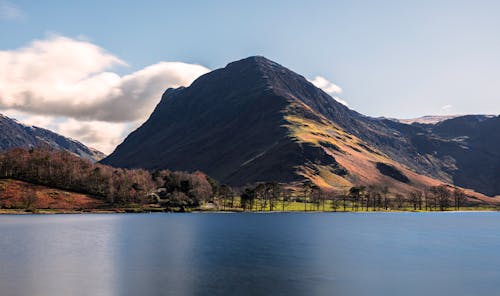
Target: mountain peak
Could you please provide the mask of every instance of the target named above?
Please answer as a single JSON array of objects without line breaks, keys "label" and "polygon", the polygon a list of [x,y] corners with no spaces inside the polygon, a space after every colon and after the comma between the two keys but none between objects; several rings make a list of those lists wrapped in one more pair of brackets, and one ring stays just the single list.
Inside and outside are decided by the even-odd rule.
[{"label": "mountain peak", "polygon": [[229,68],[234,67],[238,67],[250,65],[254,65],[266,67],[271,67],[269,66],[278,67],[284,67],[277,63],[263,56],[251,56],[246,58],[245,58],[235,61],[229,63],[226,67]]}]

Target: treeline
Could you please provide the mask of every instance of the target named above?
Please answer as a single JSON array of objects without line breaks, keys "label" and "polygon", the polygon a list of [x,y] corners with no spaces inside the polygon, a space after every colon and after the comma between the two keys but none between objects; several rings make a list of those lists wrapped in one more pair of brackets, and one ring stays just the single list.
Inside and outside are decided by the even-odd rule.
[{"label": "treeline", "polygon": [[347,194],[342,197],[342,206],[345,207],[346,199],[349,200],[352,206],[355,210],[360,209],[368,210],[370,208],[374,210],[384,209],[385,210],[393,209],[400,210],[407,209],[433,211],[437,210],[444,211],[450,208],[458,210],[466,204],[468,197],[462,189],[445,185],[427,187],[423,190],[415,190],[411,192],[406,196],[399,193],[391,194],[389,188],[385,187],[371,186],[358,186],[350,188]]},{"label": "treeline", "polygon": [[218,206],[222,209],[239,207],[243,210],[256,211],[285,211],[292,202],[300,203],[304,206],[300,209],[295,207],[295,210],[312,211],[363,211],[394,210],[410,210],[443,211],[453,208],[457,211],[467,203],[467,196],[461,188],[454,188],[444,185],[430,187],[421,191],[417,190],[410,192],[407,196],[397,193],[392,193],[388,187],[372,186],[353,186],[346,192],[339,192],[325,191],[307,180],[298,188],[291,188],[275,182],[261,183],[254,186],[244,188],[240,193],[240,203],[235,205],[234,200],[235,193],[230,190],[225,189],[223,194],[219,194],[219,201]]},{"label": "treeline", "polygon": [[0,178],[10,178],[30,182],[36,184],[87,194],[100,198],[113,205],[124,205],[134,203],[140,204],[161,202],[172,206],[176,205],[195,206],[208,199],[212,194],[212,187],[206,175],[199,172],[194,173],[174,172],[166,170],[151,172],[140,169],[120,169],[91,162],[64,151],[57,151],[46,148],[28,149],[18,148],[0,153]]}]

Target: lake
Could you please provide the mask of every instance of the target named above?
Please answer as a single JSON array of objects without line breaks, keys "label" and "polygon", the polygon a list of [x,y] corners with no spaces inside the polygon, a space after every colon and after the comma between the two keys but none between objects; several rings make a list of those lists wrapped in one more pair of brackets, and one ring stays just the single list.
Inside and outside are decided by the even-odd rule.
[{"label": "lake", "polygon": [[371,213],[195,214],[113,214],[0,216],[0,295],[230,295],[481,295],[500,295],[500,213],[451,213]]}]

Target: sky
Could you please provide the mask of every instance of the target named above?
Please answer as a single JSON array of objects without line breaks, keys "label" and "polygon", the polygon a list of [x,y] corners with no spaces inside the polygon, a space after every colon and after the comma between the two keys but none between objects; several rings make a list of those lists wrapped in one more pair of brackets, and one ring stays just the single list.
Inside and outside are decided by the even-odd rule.
[{"label": "sky", "polygon": [[500,114],[500,16],[500,1],[423,0],[419,1],[313,1],[234,1],[96,1],[45,1],[0,0],[0,112],[23,122],[48,128],[108,153],[132,130],[146,120],[166,88],[188,85],[200,75],[247,56],[263,55],[301,74],[349,107],[364,114],[377,117],[412,118],[427,115],[478,114]]}]

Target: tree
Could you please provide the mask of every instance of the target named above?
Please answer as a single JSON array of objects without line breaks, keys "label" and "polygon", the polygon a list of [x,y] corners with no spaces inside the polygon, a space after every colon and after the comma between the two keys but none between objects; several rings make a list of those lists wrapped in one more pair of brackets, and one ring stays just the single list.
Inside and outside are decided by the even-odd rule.
[{"label": "tree", "polygon": [[280,184],[276,182],[270,182],[266,184],[266,189],[270,207],[269,210],[273,212],[275,204],[279,199],[282,191],[282,188]]},{"label": "tree", "polygon": [[387,211],[389,208],[390,204],[390,200],[388,194],[389,196],[389,190],[387,186],[383,186],[380,192],[383,200],[383,205],[385,210]]},{"label": "tree", "polygon": [[403,208],[404,208],[405,199],[403,195],[399,194],[396,194],[394,201],[398,210],[402,209]]},{"label": "tree", "polygon": [[313,187],[313,183],[309,180],[307,180],[303,182],[302,187],[302,191],[304,207],[304,211],[307,211],[307,203],[309,200],[312,193]]},{"label": "tree", "polygon": [[332,192],[331,197],[331,207],[334,212],[336,212],[340,205],[340,200],[341,196],[338,195],[334,192]]},{"label": "tree", "polygon": [[417,190],[415,191],[410,192],[409,196],[409,200],[410,202],[413,206],[413,210],[417,211],[417,208],[421,209],[422,196],[422,192]]},{"label": "tree", "polygon": [[449,204],[451,193],[447,186],[445,185],[438,185],[440,186],[435,186],[431,187],[429,191],[431,192],[440,209],[440,211],[444,211],[448,208]]},{"label": "tree", "polygon": [[286,204],[290,199],[291,193],[291,190],[288,188],[284,188],[286,189],[283,189],[281,194],[282,200],[282,210],[284,213]]},{"label": "tree", "polygon": [[240,197],[241,201],[241,207],[245,210],[249,209],[250,211],[253,207],[253,204],[255,200],[255,189],[251,188],[245,188]]},{"label": "tree", "polygon": [[345,191],[342,195],[343,211],[346,212],[347,200],[349,197],[348,193],[345,193]]},{"label": "tree", "polygon": [[322,193],[320,187],[312,183],[310,196],[313,204],[316,205],[316,211],[319,211],[320,203],[321,198],[322,200]]},{"label": "tree", "polygon": [[222,198],[223,210],[226,210],[226,203],[228,199],[229,198],[233,198],[234,194],[233,193],[232,188],[225,184],[221,185],[219,190],[220,196],[221,200]]},{"label": "tree", "polygon": [[11,178],[42,185],[82,193],[89,194],[102,199],[111,204],[118,205],[124,205],[134,203],[140,204],[154,202],[151,198],[159,188],[163,188],[165,195],[181,192],[187,197],[189,206],[197,206],[203,201],[209,199],[212,194],[213,188],[207,176],[199,171],[191,174],[182,172],[157,171],[152,174],[146,170],[138,169],[131,170],[115,168],[91,162],[64,151],[59,151],[42,147],[28,150],[19,148],[0,153],[0,177]]},{"label": "tree", "polygon": [[467,198],[467,196],[463,190],[459,188],[455,188],[453,192],[453,196],[456,210],[460,210],[460,207],[466,202]]},{"label": "tree", "polygon": [[354,186],[349,189],[349,197],[351,200],[353,205],[353,209],[356,211],[357,211],[359,207],[359,203],[364,197],[366,188],[363,186]]},{"label": "tree", "polygon": [[267,189],[265,185],[266,184],[260,183],[255,187],[255,196],[258,201],[260,201],[260,211],[263,211],[266,207],[267,199],[266,201],[267,195]]}]

